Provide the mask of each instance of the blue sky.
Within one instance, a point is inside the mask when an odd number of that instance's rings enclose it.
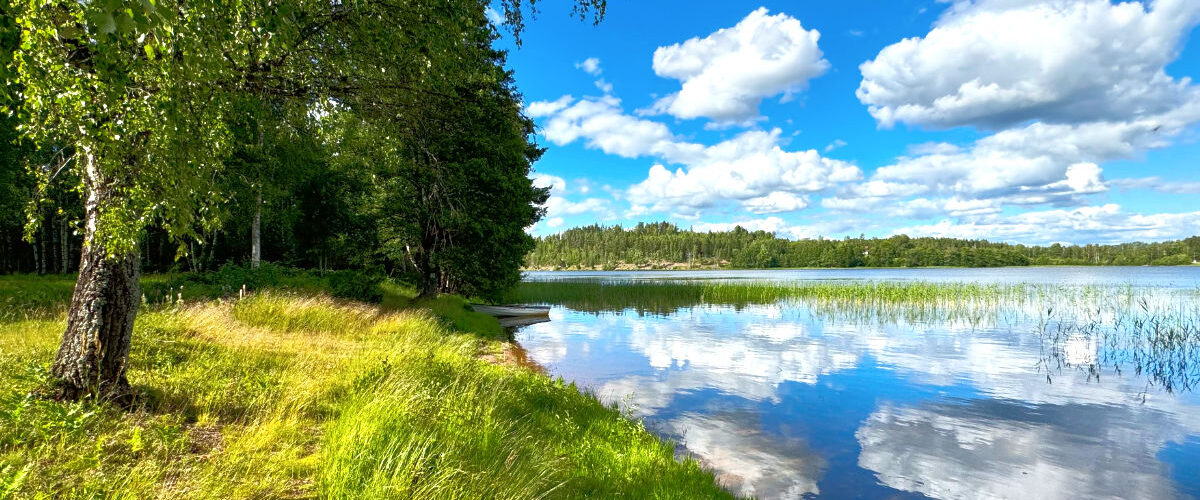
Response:
[[[527,112],[539,124],[539,142],[549,150],[536,167],[538,184],[553,187],[548,217],[530,230],[538,236],[596,222],[608,225],[665,220],[700,230],[724,230],[737,224],[794,238],[904,234],[979,238],[1026,243],[1083,243],[1174,239],[1200,233],[1200,85],[1190,80],[1200,75],[1200,42],[1191,39],[1200,18],[1200,1],[1178,0],[1115,4],[1105,0],[978,0],[974,1],[712,2],[609,2],[607,17],[598,27],[569,17],[569,2],[543,2],[538,18],[528,24],[520,49],[503,39]]]

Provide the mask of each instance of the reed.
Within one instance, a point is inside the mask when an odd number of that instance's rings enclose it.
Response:
[[[1039,336],[1044,344],[1038,367],[1049,374],[1076,369],[1098,378],[1104,370],[1120,373],[1124,371],[1145,377],[1149,384],[1170,392],[1200,389],[1200,289],[1170,290],[1128,286],[992,285],[961,283],[899,282],[725,282],[677,280],[648,282],[626,281],[549,281],[524,283],[508,298],[515,302],[554,304],[594,314],[633,312],[640,314],[669,315],[687,307],[749,307],[757,305],[783,304],[807,311],[820,320],[869,325],[962,325],[974,330],[1002,328]],[[1069,351],[1080,340],[1100,346],[1097,359],[1075,360]]]
[[[690,281],[681,280],[648,282],[578,281],[550,281],[521,283],[506,299],[511,302],[557,304],[589,312],[608,312],[632,309],[647,313],[670,314],[679,309],[701,305],[725,305],[739,307],[801,299],[837,304],[882,304],[933,305],[975,303],[993,303],[1027,297],[1033,287],[1028,285],[983,285],[970,283],[884,282],[762,282]]]

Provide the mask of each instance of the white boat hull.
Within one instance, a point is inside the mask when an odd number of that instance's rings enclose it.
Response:
[[[550,308],[538,306],[520,306],[498,305],[471,305],[475,311],[498,317],[525,317],[548,316]]]

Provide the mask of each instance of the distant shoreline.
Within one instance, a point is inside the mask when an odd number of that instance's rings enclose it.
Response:
[[[1200,267],[1200,263],[1194,262],[1190,264],[1168,265],[1130,265],[1086,264],[1044,264],[1015,266],[865,266],[843,267],[773,267],[761,268],[753,267],[747,268],[730,266],[726,267],[687,267],[686,262],[681,266],[665,267],[623,267],[604,269],[599,266],[593,268],[575,267],[554,268],[550,267],[523,267],[520,272],[636,272],[640,271],[651,272],[674,271],[783,271],[806,270],[853,270],[860,269],[864,270],[915,269],[969,269],[1038,268],[1066,268],[1070,267],[1093,268],[1177,268]]]

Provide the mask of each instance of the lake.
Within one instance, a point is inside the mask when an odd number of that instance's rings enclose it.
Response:
[[[574,382],[623,409],[718,473],[718,479],[734,493],[770,498],[838,497],[879,498],[1182,498],[1200,496],[1200,397],[1192,390],[1200,381],[1200,267],[1054,268],[616,272],[527,272],[526,281],[610,286],[604,302],[552,301],[551,321],[523,327],[514,336],[531,358],[550,374]],[[791,298],[757,303],[722,303],[708,300],[664,301],[621,292],[624,283],[920,283],[1035,284],[1020,297],[940,299],[916,303]]]

